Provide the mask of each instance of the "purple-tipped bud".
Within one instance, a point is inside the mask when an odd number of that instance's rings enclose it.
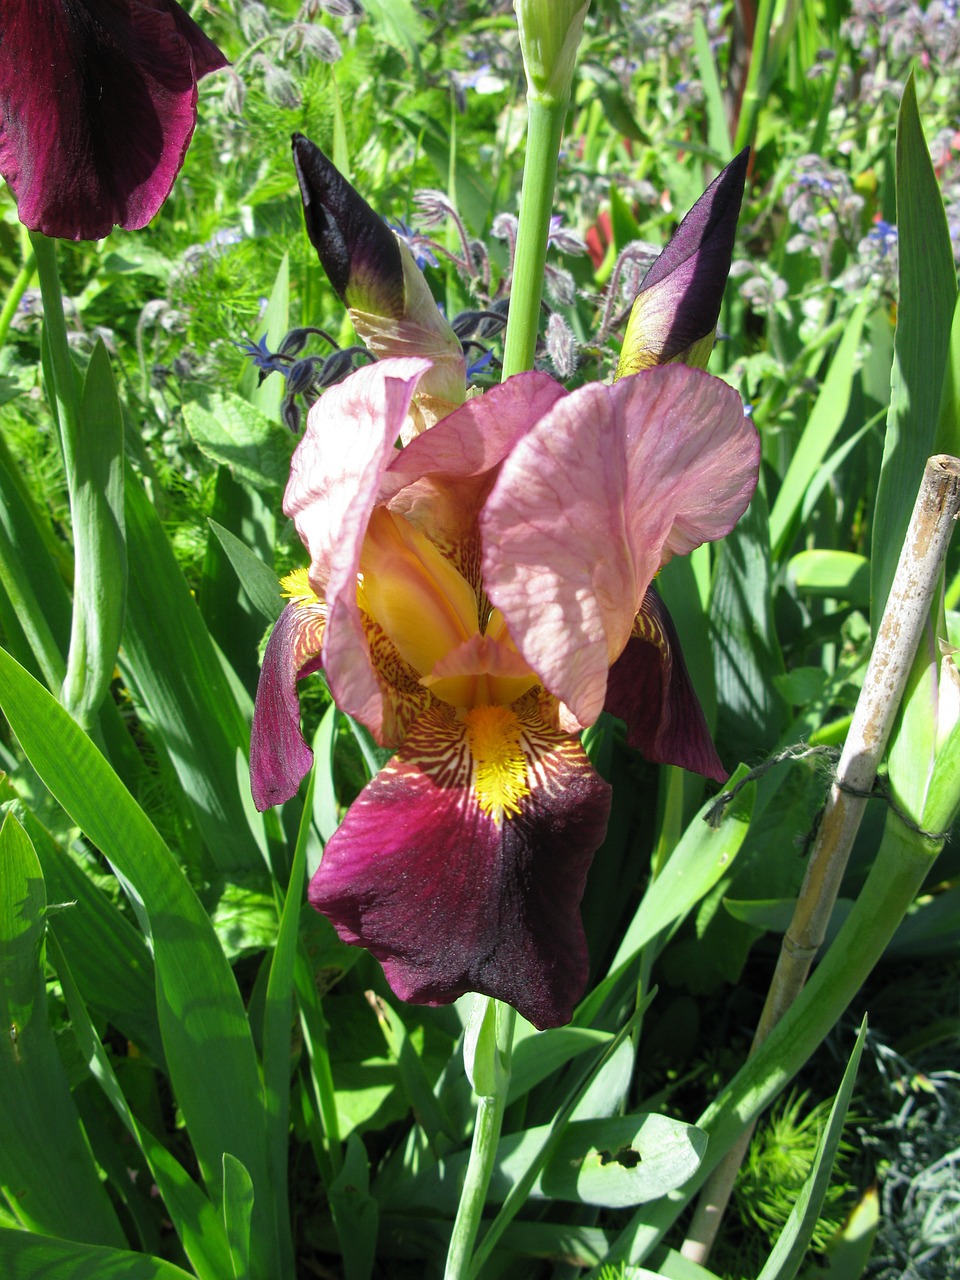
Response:
[[[403,268],[397,238],[384,222],[319,149],[303,135],[294,134],[292,143],[295,167],[301,192],[307,232],[333,288],[346,306],[400,319],[404,310]]]
[[[750,151],[747,147],[726,166],[691,209],[645,277],[633,305],[617,369],[617,378],[676,360],[705,369],[709,358],[731,261]]]
[[[314,144],[298,133],[293,138],[294,159],[302,196],[308,234],[333,287],[348,308],[357,334],[377,357],[421,356],[430,359],[434,366],[419,382],[406,434],[417,434],[444,416],[465,399],[466,365],[459,339],[440,312],[425,279],[409,249]]]

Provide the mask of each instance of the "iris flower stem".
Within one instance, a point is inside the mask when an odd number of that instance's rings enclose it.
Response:
[[[68,482],[73,474],[80,419],[80,400],[67,335],[55,242],[39,233],[31,232],[30,237],[35,256],[43,303],[45,341],[54,385],[51,389],[55,403],[57,422]]]
[[[516,1015],[512,1007],[495,1000],[495,1043],[493,1051],[497,1059],[497,1067],[494,1072],[497,1086],[494,1093],[479,1098],[470,1155],[446,1262],[443,1280],[466,1280],[473,1274],[471,1266],[473,1251],[481,1220],[488,1187],[494,1164],[509,1089],[511,1057]]]
[[[4,346],[10,326],[22,299],[36,271],[36,257],[28,241],[22,265],[11,287],[0,313],[0,349]]]
[[[503,380],[513,375],[533,368],[538,333],[548,235],[553,205],[559,150],[568,99],[560,101],[530,94],[528,98],[527,146],[521,195],[516,252],[504,349]]]

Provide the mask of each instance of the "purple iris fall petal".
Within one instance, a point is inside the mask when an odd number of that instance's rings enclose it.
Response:
[[[67,239],[96,239],[107,235],[115,224],[130,230],[145,226],[162,206],[181,167],[196,121],[199,78],[227,64],[224,56],[174,0],[4,0],[0,20],[0,171],[17,197],[19,219],[32,230]]]
[[[700,702],[690,679],[672,619],[660,595],[651,586],[647,591],[627,645],[608,673],[605,710],[627,722],[627,742],[652,762],[676,765],[723,783],[728,777],[714,746]]]
[[[438,707],[421,715],[391,763],[365,788],[328,844],[308,892],[311,904],[331,919],[343,940],[365,946],[381,962],[390,985],[402,999],[434,1005],[447,1003],[472,990],[509,1002],[538,1028],[567,1023],[587,981],[588,957],[579,911],[587,870],[606,830],[610,788],[593,771],[577,739],[533,723],[525,725],[524,744],[535,785],[518,802],[518,812],[497,818],[478,803],[466,731],[452,708]]]
[[[261,811],[290,799],[311,767],[313,756],[301,735],[297,681],[319,668],[324,619],[322,605],[298,602],[287,604],[276,623],[265,651],[251,731],[250,771],[251,789],[256,807]]]

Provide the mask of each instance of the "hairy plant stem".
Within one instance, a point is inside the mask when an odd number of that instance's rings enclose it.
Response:
[[[528,95],[527,150],[522,187],[515,259],[504,351],[502,379],[533,368],[537,340],[548,236],[553,204],[559,149],[567,102]]]
[[[452,1233],[443,1280],[466,1280],[472,1273],[471,1262],[496,1154],[510,1081],[510,1069],[516,1014],[510,1006],[494,1000],[496,1034],[493,1050],[496,1060],[493,1075],[498,1083],[494,1093],[479,1097],[469,1161]]]

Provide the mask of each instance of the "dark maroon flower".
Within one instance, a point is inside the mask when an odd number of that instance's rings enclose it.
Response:
[[[227,64],[224,56],[174,0],[4,0],[0,13],[0,171],[17,197],[19,218],[30,229],[64,239],[96,239],[107,235],[115,224],[129,230],[145,226],[162,206],[179,171],[196,123],[199,78]]]

